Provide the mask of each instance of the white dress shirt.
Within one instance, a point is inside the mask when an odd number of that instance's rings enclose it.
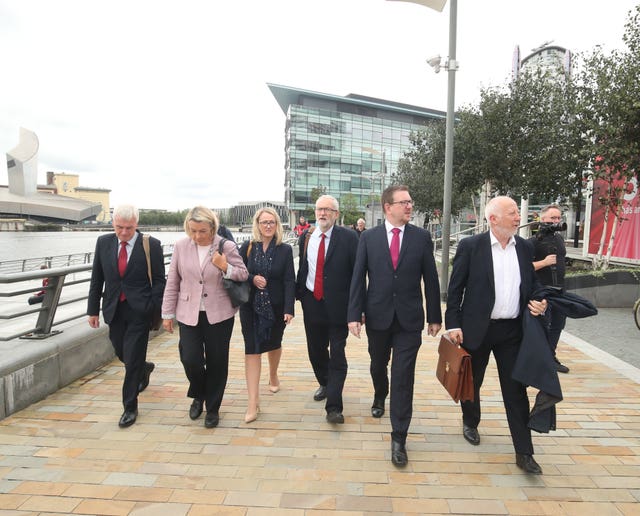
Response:
[[[490,232],[495,294],[495,302],[491,314],[491,319],[513,319],[519,317],[520,307],[520,286],[521,280],[519,264],[517,255],[515,238],[512,236],[504,249],[495,237],[492,232]]]
[[[315,281],[317,257],[322,233],[319,227],[315,227],[317,228],[310,234],[306,252],[308,263],[308,271],[306,281],[306,288],[313,293]],[[325,257],[328,250],[331,236],[334,226],[332,226],[329,230],[325,232]]]

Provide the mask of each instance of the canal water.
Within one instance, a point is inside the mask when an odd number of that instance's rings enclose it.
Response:
[[[44,257],[93,252],[97,238],[104,233],[91,231],[64,231],[62,232],[0,232],[0,262],[22,259]],[[150,234],[160,240],[162,244],[172,244],[186,235],[184,232],[151,232]]]

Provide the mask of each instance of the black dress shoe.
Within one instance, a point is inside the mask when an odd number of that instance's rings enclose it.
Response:
[[[205,428],[213,428],[217,426],[219,422],[219,414],[217,413],[211,412],[207,412],[204,423]]]
[[[569,368],[561,363],[556,356],[554,356],[554,360],[557,372],[564,373],[569,373]]]
[[[327,398],[326,390],[326,386],[320,386],[315,392],[313,397],[315,401],[321,401]]]
[[[476,428],[473,428],[463,423],[463,435],[466,440],[471,444],[476,446],[480,444],[480,436]]]
[[[327,413],[326,418],[327,422],[334,424],[343,424],[344,422],[344,417],[342,413],[337,411],[331,411]]]
[[[385,400],[383,399],[375,399],[375,397],[371,408],[371,415],[375,418],[380,418],[384,415],[385,411]]]
[[[125,410],[121,417],[119,421],[119,427],[124,428],[128,427],[135,423],[138,414],[138,410],[129,411],[131,410]]]
[[[405,467],[408,462],[408,458],[406,450],[405,445],[399,442],[392,440],[391,445],[391,460],[394,465],[398,467]]]
[[[138,392],[142,392],[146,389],[149,384],[150,373],[154,370],[155,366],[154,362],[145,362],[144,369],[143,368],[142,378],[139,385]]]
[[[203,401],[199,399],[194,399],[192,403],[189,411],[189,415],[190,419],[195,420],[199,418],[203,411]]]
[[[526,454],[516,454],[516,465],[521,469],[528,473],[533,474],[542,474],[542,469],[534,459],[532,455]]]

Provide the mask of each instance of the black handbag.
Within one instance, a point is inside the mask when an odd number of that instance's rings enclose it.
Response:
[[[237,307],[249,301],[251,287],[248,281],[244,281],[240,282],[225,278],[223,278],[223,285],[231,301],[233,307]],[[222,238],[219,245],[219,254],[223,255],[223,247],[224,243],[228,239]]]

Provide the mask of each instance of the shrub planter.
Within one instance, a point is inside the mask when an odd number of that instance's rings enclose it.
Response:
[[[614,270],[608,271],[565,277],[565,289],[589,300],[598,307],[605,308],[631,308],[636,300],[640,297],[640,271],[621,271]]]

